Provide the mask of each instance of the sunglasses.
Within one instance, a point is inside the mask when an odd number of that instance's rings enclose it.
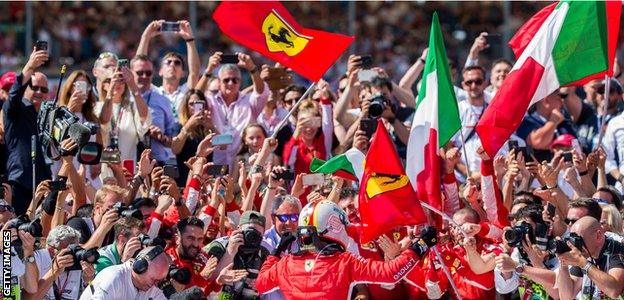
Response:
[[[591,199],[595,200],[598,204],[607,205],[611,203],[608,200],[600,198],[595,197]]]
[[[147,70],[149,71],[136,71],[137,76],[142,77],[151,77],[153,73],[154,72]]]
[[[177,66],[181,66],[182,64],[183,63],[179,60],[175,60],[171,59],[172,60],[166,60],[165,63],[167,65],[175,64],[173,65]]]
[[[298,222],[299,216],[298,214],[283,214],[279,215],[273,215],[276,217],[282,222],[286,222],[289,220],[292,222]]]
[[[44,93],[48,93],[49,89],[47,87],[39,86],[32,86],[31,84],[30,88],[35,92]]]
[[[233,84],[237,84],[239,81],[239,79],[237,78],[223,78],[222,81],[227,84],[227,83],[232,82]]]
[[[482,85],[484,81],[482,80],[484,79],[475,79],[477,80],[472,80],[464,81],[464,85],[465,83],[467,86],[471,86],[472,84],[481,85]]]
[[[571,219],[567,218],[563,221],[568,225],[571,225],[575,223],[575,222],[579,220],[577,219]]]
[[[3,213],[7,211],[12,212],[14,212],[14,210],[12,206],[8,205],[0,205],[0,213]]]

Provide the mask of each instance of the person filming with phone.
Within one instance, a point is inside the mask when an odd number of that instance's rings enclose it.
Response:
[[[37,113],[42,101],[46,100],[49,91],[47,76],[36,70],[48,60],[47,42],[44,50],[38,42],[23,69],[17,76],[15,81],[9,92],[9,98],[4,103],[2,108],[5,134],[4,139],[7,146],[8,156],[6,173],[11,188],[14,201],[11,202],[17,216],[25,213],[33,195],[33,176],[35,176],[35,186],[44,180],[51,178],[51,170],[45,163],[41,145],[37,141],[35,164],[37,174],[32,174],[31,144],[31,137],[40,135],[37,129]]]

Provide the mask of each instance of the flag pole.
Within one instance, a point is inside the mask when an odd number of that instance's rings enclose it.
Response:
[[[446,276],[457,297],[457,299],[462,300],[462,298],[457,287],[454,282],[450,273],[437,248],[437,244],[431,247],[431,248],[434,252],[441,265],[442,269]]]
[[[604,134],[604,129],[606,121],[607,112],[610,94],[610,79],[608,74],[605,74],[605,89],[604,94],[602,114],[602,118],[600,126],[600,131],[598,143],[598,147],[602,147],[602,141]]]
[[[463,123],[459,130],[462,143],[462,149],[466,163],[466,166],[467,174],[466,178],[470,178],[471,176],[471,172],[470,170],[468,157],[466,147],[466,142],[467,142],[464,136],[463,131],[464,128]],[[484,109],[485,111],[485,106]]]
[[[294,103],[292,107],[288,113],[284,118],[277,126],[274,130],[271,136],[271,138],[276,138],[277,134],[288,121],[289,118],[294,112],[298,107],[302,101],[302,100],[306,98],[314,88],[316,86],[316,82],[313,82],[299,99],[296,103]]]
[[[423,201],[418,201],[422,204],[420,205],[435,213],[439,215],[444,219],[448,221],[458,228],[461,232],[466,238],[469,237],[466,232],[462,229],[462,227],[450,217],[443,212],[433,207],[427,203]]]

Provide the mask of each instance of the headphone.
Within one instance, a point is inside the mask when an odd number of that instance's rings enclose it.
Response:
[[[146,272],[149,266],[149,262],[159,255],[163,253],[164,249],[160,246],[156,246],[153,248],[145,254],[141,255],[139,255],[133,263],[132,267],[133,271],[137,274],[142,274]]]

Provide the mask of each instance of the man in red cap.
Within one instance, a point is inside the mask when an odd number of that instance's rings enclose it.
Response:
[[[8,99],[9,95],[9,91],[14,82],[16,78],[16,74],[13,72],[5,72],[0,78],[0,109],[1,111],[2,104]],[[6,145],[4,139],[4,131],[3,112],[0,111],[0,170],[6,170],[7,150]]]

